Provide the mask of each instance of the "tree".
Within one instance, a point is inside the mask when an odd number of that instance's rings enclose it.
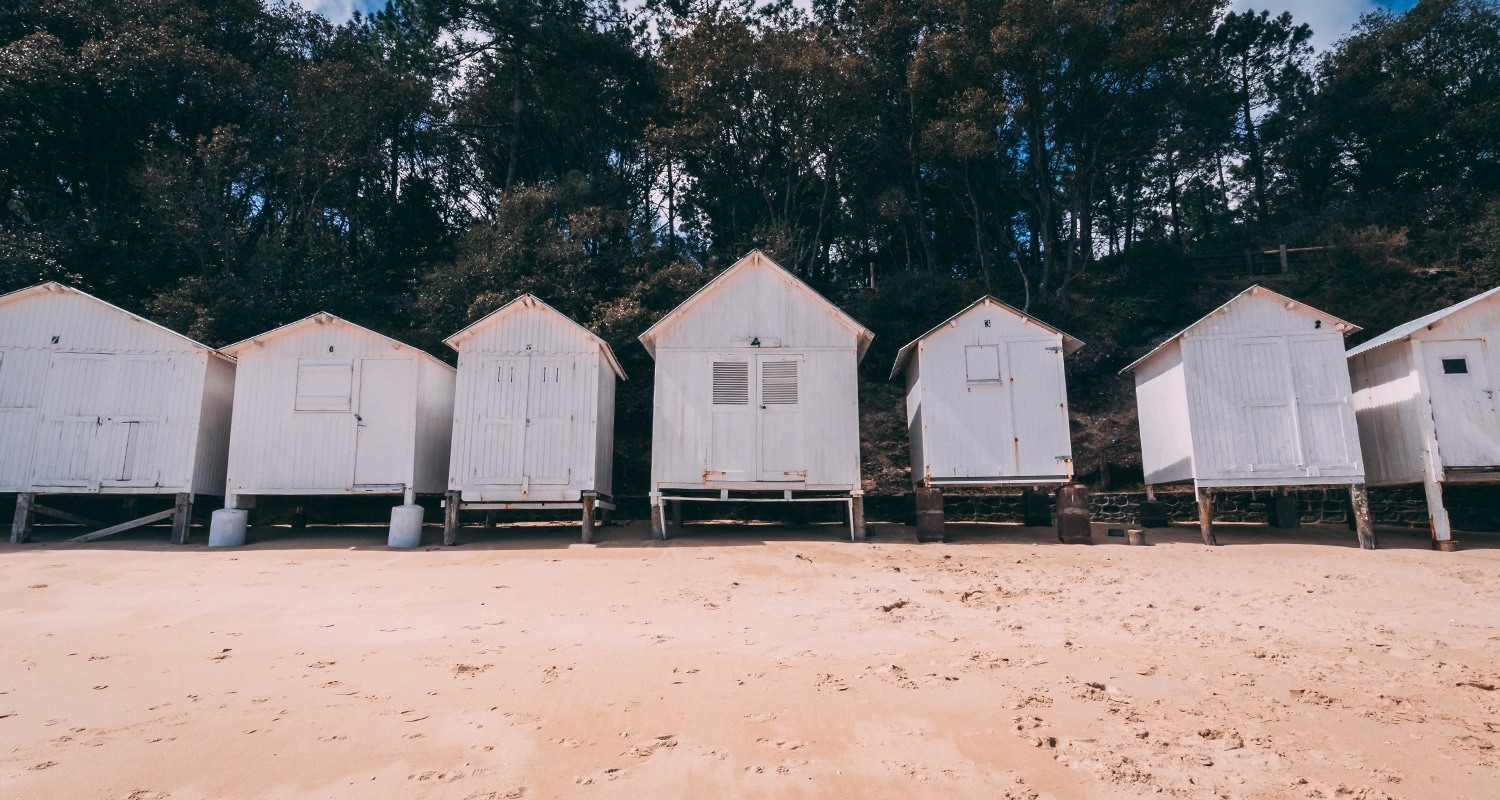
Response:
[[[1264,221],[1270,212],[1268,194],[1271,178],[1268,174],[1267,154],[1286,132],[1285,120],[1293,116],[1312,84],[1307,65],[1312,53],[1310,26],[1295,23],[1289,11],[1272,18],[1268,11],[1229,12],[1215,32],[1214,43],[1219,67],[1225,72],[1239,111],[1238,129],[1239,151],[1244,157],[1252,186],[1256,220]]]

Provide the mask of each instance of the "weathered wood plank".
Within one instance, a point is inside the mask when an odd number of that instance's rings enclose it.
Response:
[[[851,498],[850,512],[851,518],[851,536],[854,541],[866,541],[868,536],[863,505],[863,495],[856,495]]]
[[[35,493],[19,493],[17,497],[15,512],[10,540],[12,544],[26,543],[29,539],[32,531],[33,512]]]
[[[67,540],[66,542],[79,543],[92,541],[156,522],[173,516],[176,512],[175,508],[159,512],[127,522]]]
[[[1212,546],[1217,545],[1213,524],[1212,490],[1205,487],[1197,487],[1196,492],[1199,513],[1200,531],[1205,545]]]
[[[592,542],[595,525],[595,498],[590,495],[584,495],[582,499],[582,517],[581,534],[582,542],[587,544]]]
[[[1371,522],[1368,495],[1365,484],[1350,484],[1350,491],[1352,512],[1361,549],[1373,550],[1377,548],[1378,544]]]
[[[178,493],[175,499],[173,517],[172,544],[183,545],[188,543],[190,533],[193,502],[193,495],[189,493]]]
[[[459,491],[449,490],[446,494],[444,512],[444,546],[453,546],[457,544],[461,505]]]
[[[95,519],[63,511],[39,504],[34,503],[31,508],[34,513],[75,523],[92,528],[103,528],[109,524]]]

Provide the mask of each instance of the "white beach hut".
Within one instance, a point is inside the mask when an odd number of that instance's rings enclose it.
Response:
[[[457,391],[453,414],[453,437],[445,513],[445,543],[455,544],[462,510],[581,509],[583,541],[590,542],[595,512],[614,509],[612,483],[615,381],[626,377],[607,342],[529,293],[516,299],[445,340],[458,354]]]
[[[173,543],[186,543],[194,495],[218,495],[223,491],[235,373],[234,361],[208,347],[83,292],[55,283],[46,283],[0,297],[0,492],[18,494],[11,542],[26,542],[36,513],[99,528],[77,540],[88,541],[171,517]],[[173,495],[175,507],[116,525],[109,525],[35,503],[38,495],[117,494],[127,497]]]
[[[416,494],[438,494],[446,489],[455,381],[455,368],[420,350],[326,313],[319,313],[223,349],[240,361],[229,455],[227,507],[252,508],[255,496],[391,494],[412,505]]]
[[[897,354],[890,378],[904,374],[912,476],[919,507],[919,537],[932,540],[942,537],[942,488],[1064,484],[1072,480],[1073,466],[1063,358],[1080,348],[1084,343],[988,295],[906,345]]]
[[[857,367],[874,335],[759,250],[753,250],[640,335],[640,340],[656,361],[650,498],[654,531],[666,538],[665,503],[738,500],[754,502],[836,502],[848,505],[852,537],[864,538],[858,423]]]
[[[1212,523],[1212,491],[1223,488],[1349,486],[1361,547],[1373,548],[1376,540],[1370,527],[1363,466],[1342,339],[1360,328],[1265,288],[1252,286],[1127,367],[1135,377],[1145,483],[1154,496],[1155,485],[1192,480],[1197,494],[1204,543],[1215,544]]]
[[[1444,483],[1500,483],[1500,351],[1500,287],[1404,324],[1349,351],[1348,358],[1359,434],[1369,481],[1372,485],[1423,484],[1427,500],[1435,549],[1454,549],[1450,522],[1443,500]]]

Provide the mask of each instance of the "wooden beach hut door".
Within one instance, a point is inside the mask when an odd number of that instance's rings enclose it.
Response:
[[[775,482],[805,482],[807,475],[804,446],[804,418],[801,388],[802,359],[798,356],[762,355],[757,358],[759,434],[759,480]]]
[[[35,462],[32,485],[50,487],[88,487],[95,474],[94,464],[99,455],[97,446],[107,409],[102,404],[110,394],[113,363],[111,355],[106,353],[55,353],[50,363],[44,391],[42,422],[35,448]]]
[[[574,357],[520,356],[491,357],[486,361],[485,376],[495,376],[494,385],[479,390],[485,395],[478,423],[478,440],[475,444],[474,483],[483,485],[566,484],[571,482],[570,457],[579,362]]]
[[[355,456],[354,485],[356,489],[405,488],[413,468],[415,378],[416,362],[410,359],[371,359],[360,359],[359,408],[356,414],[357,436]]]
[[[529,358],[525,356],[495,357],[486,359],[485,376],[494,376],[494,383],[488,387],[482,386],[477,390],[483,398],[474,449],[473,479],[475,484],[492,485],[520,485],[523,481],[526,438],[526,413],[529,379]]]
[[[1053,339],[1009,342],[1007,349],[1013,410],[1014,450],[1017,476],[1047,476],[1067,473],[1066,459],[1071,458],[1070,428],[1067,411],[1062,347]]]
[[[1500,465],[1500,417],[1497,413],[1496,386],[1488,372],[1483,341],[1479,340],[1452,340],[1422,343],[1440,455],[1446,467],[1480,467]]]
[[[577,364],[575,358],[530,356],[524,451],[524,476],[528,484],[563,485],[570,483],[570,434],[573,420],[571,400],[575,395]]]
[[[806,480],[804,441],[804,398],[802,394],[803,360],[801,356],[775,355],[715,357],[711,365],[712,375],[711,431],[706,481],[735,481],[801,482]]]
[[[955,363],[960,351],[956,348],[940,348],[924,351],[924,379],[934,382],[933,396],[942,402],[942,419],[952,419],[952,424],[934,425],[926,429],[929,476],[936,479],[973,479],[1015,475],[1016,463],[1011,405],[1007,392],[1010,388],[1006,380],[1012,373],[1005,364],[1002,344],[966,344],[962,350],[962,363]],[[937,386],[939,375],[949,377]]]
[[[104,353],[56,353],[52,358],[44,392],[42,426],[35,450],[33,485],[40,487],[154,486],[160,481],[161,466],[154,447],[162,421],[163,405],[173,392],[182,389],[176,385],[174,363],[168,356],[128,356]]]
[[[1358,435],[1353,422],[1354,416],[1349,406],[1349,387],[1342,339],[1323,337],[1291,338],[1288,343],[1295,396],[1300,464],[1314,477],[1321,468],[1346,468],[1355,466],[1354,447]]]

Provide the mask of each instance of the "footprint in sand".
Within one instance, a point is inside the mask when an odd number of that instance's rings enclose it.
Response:
[[[819,676],[814,682],[815,688],[821,691],[846,691],[848,687],[844,681],[836,676],[826,673]]]
[[[675,748],[678,744],[673,734],[659,736],[639,742],[627,749],[622,755],[638,758],[647,758],[659,750]]]

